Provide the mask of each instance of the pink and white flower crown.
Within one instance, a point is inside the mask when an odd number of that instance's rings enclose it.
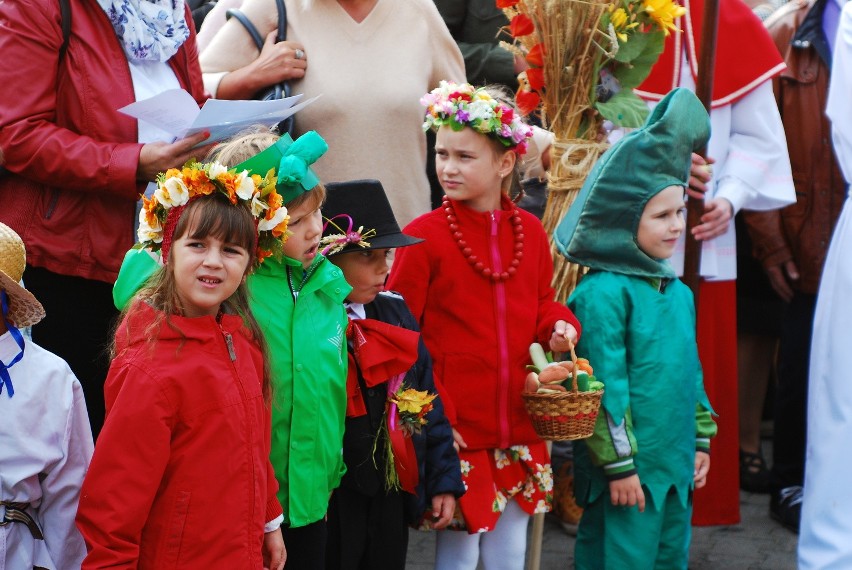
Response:
[[[426,108],[425,121],[423,125],[424,130],[433,129],[446,125],[457,131],[467,126],[482,134],[494,138],[519,155],[523,155],[527,149],[527,140],[532,136],[533,130],[514,111],[512,107],[493,98],[485,88],[475,88],[467,83],[461,85],[451,82],[441,81],[438,87],[422,97],[420,101]]]
[[[289,215],[282,198],[276,191],[276,171],[272,169],[263,177],[245,170],[230,169],[218,162],[200,163],[192,160],[179,169],[171,169],[157,175],[157,189],[150,199],[143,197],[143,207],[139,216],[138,240],[153,251],[161,250],[165,259],[168,254],[176,224],[187,204],[195,198],[217,192],[227,197],[233,205],[244,204],[252,214],[257,230],[257,264],[273,255],[280,256],[283,252],[283,245],[289,236],[288,229]]]

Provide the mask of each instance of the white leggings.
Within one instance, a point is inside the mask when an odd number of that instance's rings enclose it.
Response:
[[[481,553],[484,570],[524,570],[527,535],[527,528],[530,517],[514,500],[510,500],[499,518],[494,530],[485,533],[469,534],[464,531],[441,531],[437,533],[435,570],[475,570]]]

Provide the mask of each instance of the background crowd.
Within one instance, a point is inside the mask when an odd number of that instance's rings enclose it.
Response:
[[[104,393],[120,311],[115,308],[113,288],[126,254],[137,240],[142,194],[150,199],[157,187],[157,175],[196,159],[205,160],[214,146],[205,132],[178,140],[117,110],[176,87],[188,91],[200,106],[209,98],[252,99],[271,86],[287,81],[293,93],[322,97],[295,115],[291,142],[318,131],[330,149],[304,162],[315,178],[344,192],[354,180],[377,179],[400,231],[435,208],[443,225],[447,190],[440,163],[457,143],[439,139],[437,177],[434,133],[424,133],[422,96],[447,82],[500,85],[513,91],[528,62],[498,45],[508,20],[492,0],[284,0],[287,40],[275,43],[279,14],[274,0],[217,0],[196,34],[190,5],[182,0],[15,0],[0,3],[0,54],[19,63],[0,72],[0,220],[26,247],[25,289],[44,307],[44,318],[13,321],[4,300],[4,322],[30,329],[33,343],[66,361],[68,425],[56,429],[79,462],[88,464],[108,413]],[[694,157],[690,187],[704,196],[705,212],[693,233],[703,244],[696,341],[707,395],[718,418],[711,475],[694,496],[693,525],[738,524],[740,489],[769,495],[767,515],[801,536],[800,564],[816,568],[851,558],[828,558],[823,549],[850,523],[826,507],[832,472],[846,468],[823,451],[850,409],[836,383],[844,376],[835,343],[844,337],[827,299],[841,298],[845,273],[843,215],[849,185],[848,113],[851,11],[845,0],[793,0],[788,3],[722,0],[707,158]],[[310,476],[327,478],[321,487],[296,482],[309,473],[292,470],[272,493],[283,499],[284,514],[262,503],[254,504],[267,534],[282,524],[291,567],[325,567],[325,545],[343,545],[341,527],[354,500],[333,504],[337,527],[325,525],[328,496],[341,482],[341,464],[329,462]],[[435,361],[437,389],[444,394],[440,379],[476,366],[455,354],[453,342],[483,353],[470,329],[446,337],[454,322],[439,297],[463,303],[472,322],[477,298],[450,296],[453,283],[433,285],[436,263],[422,249],[403,249],[389,285],[403,292]],[[650,76],[637,90],[652,108],[675,87],[694,90],[703,1],[689,0],[681,34],[672,34]],[[519,204],[541,217],[551,136],[536,124],[494,187],[506,191],[522,179],[531,196]],[[312,243],[323,235],[321,226],[305,233],[305,252],[285,254],[304,263],[283,264],[261,292],[267,301],[287,279],[301,281],[292,297],[293,314],[300,289],[323,275],[336,307],[346,298],[344,278],[328,264],[317,270]],[[451,399],[445,404],[457,451],[466,465],[487,465],[474,451],[507,448],[518,441],[490,434],[487,422],[459,415]],[[307,465],[320,442],[303,427],[275,427],[280,418],[272,409],[272,442],[260,441],[253,452],[271,446],[273,469],[292,460],[274,455],[279,447],[309,442],[299,461]],[[489,568],[518,546],[500,537],[501,546],[444,544],[444,568],[481,553]],[[437,526],[464,526],[474,500],[450,478],[427,494],[453,496],[465,516],[451,521],[437,504]],[[247,147],[234,144],[220,161],[233,167],[278,144],[266,134]],[[573,500],[572,487],[556,481],[556,502],[561,520],[574,530],[582,510]],[[73,568],[86,552],[73,537],[63,537],[74,563],[42,553],[33,558],[35,567]],[[25,496],[3,476],[0,497],[7,512],[40,499]],[[0,352],[0,365],[7,378],[25,344],[16,339]],[[543,320],[569,338],[563,323],[580,326],[562,306]],[[254,24],[264,41],[259,51],[242,24],[227,13],[237,8]],[[546,293],[550,276],[539,271],[512,277]],[[322,197],[308,209],[296,195],[283,195],[289,209],[317,216]],[[328,336],[353,319],[341,311],[315,333]],[[313,494],[302,518],[289,487]],[[572,449],[557,446],[555,454],[569,457],[559,477],[571,481]],[[551,341],[534,323],[522,323],[526,336]],[[413,223],[411,234],[430,240],[431,226]],[[286,336],[289,367],[302,349]],[[528,244],[538,237],[529,227],[537,221],[523,212]],[[676,272],[682,270],[682,239],[671,260]],[[515,517],[512,530],[526,524],[533,508]],[[476,216],[463,210],[447,213],[475,224]],[[280,373],[271,341],[272,384]],[[249,290],[258,291],[263,271],[249,278]],[[771,435],[771,466],[761,450]],[[35,475],[62,471],[48,462]],[[487,210],[512,209],[497,198]],[[274,429],[285,429],[287,442],[277,441]],[[276,311],[259,301],[252,312]],[[82,392],[89,421],[79,416]],[[128,303],[145,278],[124,296]],[[141,271],[146,278],[157,269],[152,264]],[[274,325],[259,323],[267,338]],[[166,541],[163,527],[150,535]],[[286,318],[306,324],[310,315]],[[520,429],[511,437],[527,441]],[[76,497],[62,499],[73,509]]]

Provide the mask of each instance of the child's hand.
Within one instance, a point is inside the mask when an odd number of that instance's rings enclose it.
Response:
[[[701,451],[697,451],[695,458],[694,487],[697,489],[701,488],[705,486],[710,466],[710,456],[708,453]]]
[[[576,343],[578,335],[576,329],[570,324],[563,320],[558,320],[554,326],[554,330],[549,343],[550,350],[554,353],[561,353],[569,351],[572,345]]]
[[[645,498],[638,475],[632,475],[632,476],[608,482],[609,486],[612,504],[615,506],[633,506],[638,505],[639,512],[644,512],[645,508]]]
[[[459,432],[454,428],[452,428],[454,441],[454,446],[457,452],[461,449],[466,449],[467,445],[465,441]]]
[[[286,550],[282,534],[280,528],[271,532],[265,533],[262,549],[263,561],[263,566],[264,570],[282,570],[286,561]]]
[[[455,509],[456,499],[451,493],[444,493],[436,495],[432,498],[432,519],[430,523],[431,528],[436,530],[445,528],[451,522]]]

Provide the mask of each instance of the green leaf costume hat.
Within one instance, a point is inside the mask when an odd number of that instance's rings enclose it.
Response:
[[[590,268],[650,278],[674,278],[676,274],[668,261],[650,257],[639,248],[637,238],[638,224],[646,203],[667,186],[688,186],[692,153],[705,146],[710,136],[709,116],[701,103],[690,90],[678,88],[666,95],[654,109],[643,127],[626,135],[603,154],[591,171],[573,204],[555,231],[554,237],[558,249],[568,260]]]

